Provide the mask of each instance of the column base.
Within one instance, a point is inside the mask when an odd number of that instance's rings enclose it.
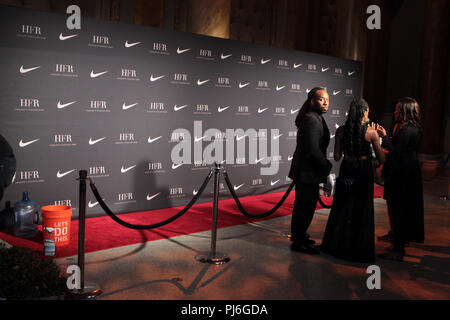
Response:
[[[432,177],[436,176],[441,169],[443,165],[443,160],[442,162],[443,155],[441,154],[418,154],[418,158],[421,165],[421,169],[423,178],[428,179],[432,178]]]

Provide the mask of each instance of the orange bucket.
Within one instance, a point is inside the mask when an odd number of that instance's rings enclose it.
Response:
[[[63,205],[49,205],[41,207],[41,211],[43,223],[43,237],[44,245],[46,240],[50,240],[54,242],[56,246],[64,246],[70,244],[70,230],[72,211],[72,207]]]

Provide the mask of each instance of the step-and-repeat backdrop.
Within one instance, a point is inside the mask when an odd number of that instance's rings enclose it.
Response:
[[[317,86],[325,87],[330,94],[330,108],[325,117],[332,134],[328,154],[332,160],[335,129],[345,122],[346,112],[351,101],[360,96],[362,64],[358,62],[315,54],[166,30],[84,18],[80,30],[68,30],[65,24],[68,16],[4,6],[0,6],[0,117],[1,133],[13,147],[17,160],[17,171],[14,183],[7,189],[1,205],[8,200],[14,203],[21,198],[22,191],[29,191],[30,197],[41,205],[64,204],[74,207],[74,216],[78,216],[78,171],[84,169],[95,182],[106,203],[116,213],[140,211],[185,205],[197,191],[212,166],[211,160],[223,162],[238,195],[245,196],[286,190],[291,181],[287,176],[296,143],[295,118],[310,89]],[[88,217],[104,214],[88,187]],[[198,201],[212,201],[213,180]],[[219,182],[221,199],[231,197],[223,180]],[[338,171],[336,162],[332,171]]]

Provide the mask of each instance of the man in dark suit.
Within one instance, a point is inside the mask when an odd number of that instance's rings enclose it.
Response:
[[[313,246],[315,242],[308,237],[306,232],[312,221],[319,195],[319,184],[325,182],[332,166],[331,162],[327,158],[326,151],[329,144],[330,136],[328,127],[322,115],[327,112],[329,104],[329,95],[325,89],[316,87],[308,93],[308,98],[303,105],[295,121],[298,130],[297,135],[297,144],[289,174],[289,177],[294,180],[296,185],[294,206],[292,215],[291,230],[292,235],[291,238],[292,243],[291,250],[314,254],[321,253],[318,249]]]

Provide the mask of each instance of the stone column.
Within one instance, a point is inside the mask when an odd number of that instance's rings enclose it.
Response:
[[[187,32],[204,35],[229,39],[230,16],[231,0],[217,0],[213,1],[209,0],[189,0],[187,10]]]
[[[450,26],[448,17],[450,13],[450,2],[447,0],[428,0],[425,15],[425,26],[422,37],[421,55],[420,72],[418,88],[418,101],[421,106],[423,114],[424,136],[421,151],[426,154],[435,154],[441,152],[442,130],[444,112],[443,108],[446,88],[446,78],[448,67],[448,51],[449,31]]]
[[[155,0],[151,1],[143,0],[134,0],[134,15],[133,20],[134,24],[139,25],[150,26],[160,28],[163,26],[163,6],[164,8],[163,0]]]
[[[418,101],[422,109],[423,121],[423,136],[419,155],[422,161],[422,170],[425,176],[430,176],[439,168],[442,150],[444,128],[444,120],[445,112],[444,108],[445,102],[446,79],[448,67],[448,45],[450,29],[449,19],[450,9],[450,1],[446,0],[428,0],[426,5],[425,18],[425,27],[423,31],[422,38],[420,68],[420,73],[418,87]]]
[[[341,0],[336,3],[337,20],[336,31],[336,44],[335,55],[338,57],[360,61],[364,61],[366,52],[367,31],[366,24],[366,7],[367,9],[366,1],[356,0]]]
[[[356,98],[362,98],[365,90],[366,74],[366,64],[365,60],[366,56],[367,38],[366,17],[366,9],[367,7],[366,0],[341,0],[336,3],[336,11],[337,15],[336,20],[336,35],[334,55],[338,57],[362,62],[361,96]]]
[[[392,118],[392,110],[388,110],[386,105],[387,85],[389,58],[390,26],[391,16],[391,0],[372,0],[370,4],[379,5],[381,13],[381,29],[367,30],[367,44],[365,58],[365,84],[363,94],[363,98],[369,103],[370,109],[370,119],[385,126],[383,117],[385,112],[388,113],[389,119]],[[365,16],[367,20],[368,15]]]

